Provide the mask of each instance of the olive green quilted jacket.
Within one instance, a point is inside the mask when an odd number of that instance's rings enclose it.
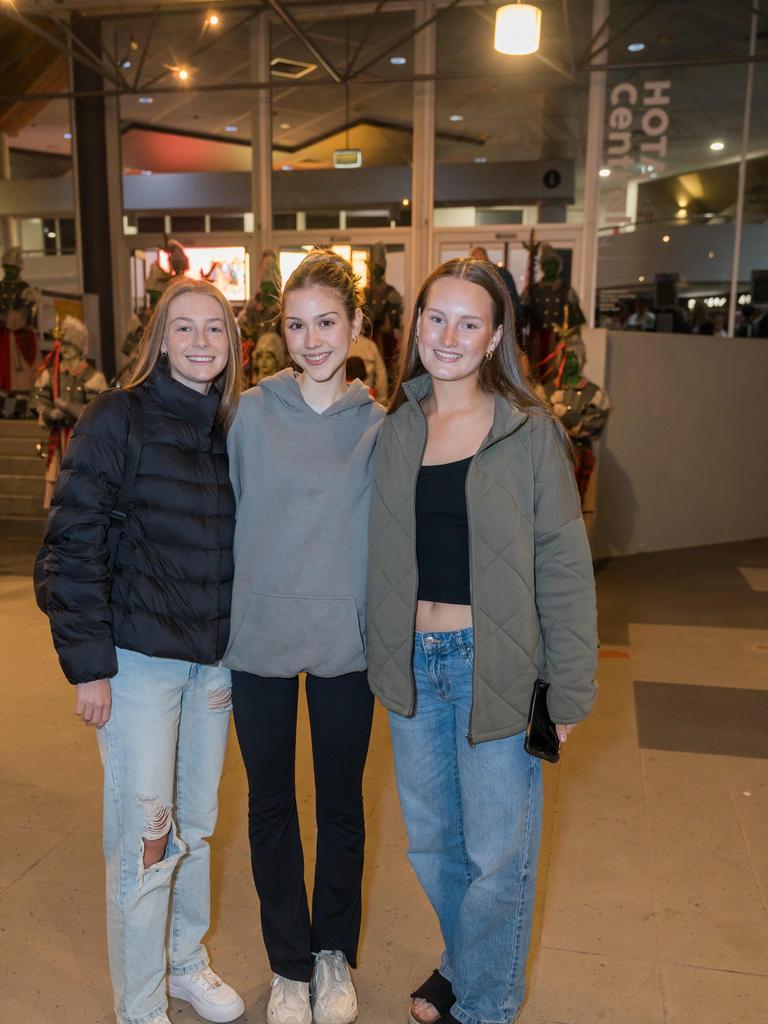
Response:
[[[474,641],[473,694],[469,742],[503,738],[524,730],[534,682],[540,677],[551,684],[548,700],[552,720],[569,725],[588,716],[597,690],[594,681],[597,645],[594,576],[572,466],[553,421],[542,411],[520,411],[498,396],[492,428],[470,464],[466,483],[470,549],[470,571]],[[368,672],[371,688],[388,709],[406,716],[414,715],[415,690],[411,664],[418,584],[416,559],[415,486],[426,443],[426,421],[419,403],[431,390],[431,379],[426,374],[406,383],[407,401],[385,421],[377,443],[369,527],[369,566],[367,602]]]

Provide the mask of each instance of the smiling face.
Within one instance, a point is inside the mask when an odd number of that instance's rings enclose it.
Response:
[[[447,381],[463,380],[477,374],[488,352],[494,350],[501,339],[502,327],[493,328],[493,303],[490,295],[482,286],[461,278],[443,277],[435,281],[428,292],[418,325],[418,350],[420,359],[426,371],[434,378]]]
[[[284,336],[291,358],[316,384],[325,383],[344,375],[347,356],[352,339],[359,333],[362,319],[362,311],[357,309],[351,322],[344,305],[343,297],[336,289],[316,284],[294,289],[284,294]]]
[[[168,355],[171,377],[183,384],[204,394],[208,392],[213,381],[226,368],[228,357],[228,337],[222,308],[214,296],[201,292],[188,292],[174,298],[169,305],[163,349]]]

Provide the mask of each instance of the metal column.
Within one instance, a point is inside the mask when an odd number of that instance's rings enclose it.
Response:
[[[584,200],[579,293],[582,307],[590,327],[595,327],[595,321],[599,200],[599,171],[602,164],[607,73],[603,71],[590,70],[586,155],[584,171]],[[608,47],[604,46],[608,38],[608,18],[611,0],[594,0],[592,25],[594,50],[603,47],[593,60],[593,64],[606,64],[608,57]]]
[[[410,301],[414,299],[422,282],[432,268],[433,262],[432,242],[433,238],[435,110],[435,81],[415,81],[413,101],[412,226],[411,284]],[[414,41],[415,74],[434,75],[436,62],[436,26],[434,22],[416,35]],[[420,24],[432,15],[434,7],[432,0],[419,0],[415,7],[416,24]]]
[[[260,89],[255,93],[251,115],[251,141],[252,149],[251,188],[253,219],[253,231],[250,248],[250,296],[259,289],[258,272],[260,256],[264,249],[271,247],[273,219],[272,204],[272,132],[271,89]],[[256,18],[251,30],[251,72],[253,80],[267,83],[270,79],[270,31],[269,14],[263,13]]]
[[[738,177],[737,204],[733,248],[728,320],[728,336],[733,338],[735,331],[735,320],[737,307],[741,243],[742,239],[744,205],[753,87],[755,63],[751,60],[747,67],[747,73],[743,119],[741,153]],[[754,58],[756,51],[759,0],[753,0],[751,19],[749,54],[750,58]]]

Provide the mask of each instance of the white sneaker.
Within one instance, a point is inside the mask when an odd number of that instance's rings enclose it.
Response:
[[[341,951],[322,951],[316,955],[314,971],[310,985],[313,997],[313,1011],[315,1024],[352,1024],[358,1017],[358,1001],[346,957]]]
[[[312,1015],[310,1003],[309,983],[288,979],[275,974],[271,983],[272,988],[268,1005],[267,1016],[270,1024],[312,1024]]]
[[[216,1024],[226,1024],[240,1017],[245,1011],[244,1001],[231,986],[227,984],[209,966],[193,974],[169,975],[169,995],[189,1002],[201,1017]]]

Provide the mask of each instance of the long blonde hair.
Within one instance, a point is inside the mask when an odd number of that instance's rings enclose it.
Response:
[[[173,300],[187,294],[194,293],[211,295],[220,305],[228,339],[228,358],[226,366],[215,382],[221,394],[221,399],[216,418],[216,426],[224,430],[228,429],[235,415],[242,383],[240,335],[230,305],[222,293],[209,281],[181,277],[170,282],[163,292],[152,314],[139,344],[137,361],[125,388],[133,388],[146,381],[153,371],[160,357],[162,343],[166,333],[169,307]]]

